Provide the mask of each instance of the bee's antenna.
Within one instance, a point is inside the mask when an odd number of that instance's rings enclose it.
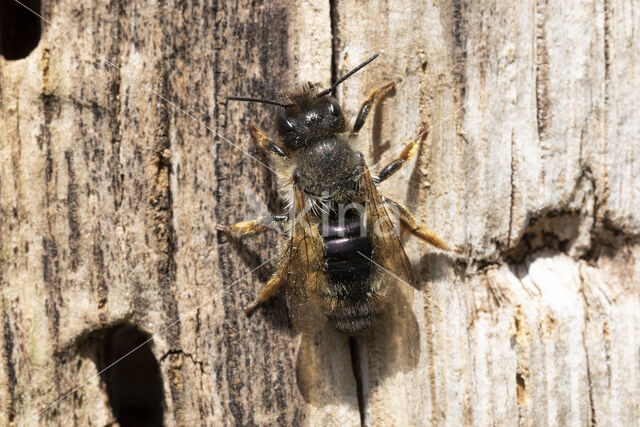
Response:
[[[335,83],[330,88],[323,91],[318,94],[317,97],[321,97],[330,93],[333,95],[335,92],[335,88],[358,71],[378,57],[382,52],[377,52],[372,56],[353,69],[343,76]]]
[[[258,98],[242,97],[232,96],[226,97],[227,100],[241,101],[262,103],[280,106],[283,107],[287,107],[291,105],[292,104],[286,104],[275,101],[259,99]]]

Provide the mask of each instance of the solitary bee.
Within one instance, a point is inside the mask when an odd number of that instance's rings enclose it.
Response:
[[[354,335],[372,326],[384,311],[395,291],[403,283],[413,285],[411,268],[389,213],[396,213],[402,227],[439,249],[448,250],[445,243],[417,220],[405,207],[378,192],[376,185],[390,177],[415,154],[425,132],[405,146],[400,155],[373,177],[361,153],[354,148],[358,135],[373,104],[394,87],[392,81],[371,92],[361,107],[351,131],[346,133],[345,119],[335,96],[335,87],[376,58],[379,52],[339,79],[330,89],[318,92],[313,84],[304,84],[302,88],[282,96],[280,102],[246,97],[227,97],[231,100],[267,103],[281,107],[276,123],[280,141],[276,142],[251,124],[250,130],[260,148],[276,156],[280,186],[287,201],[289,213],[240,222],[220,229],[232,236],[241,237],[272,229],[284,230],[288,240],[281,248],[276,270],[255,301],[245,308],[246,315],[251,315],[259,305],[270,299],[278,289],[284,286],[287,304],[295,323],[303,329],[320,327],[327,322],[336,329],[350,335]]]

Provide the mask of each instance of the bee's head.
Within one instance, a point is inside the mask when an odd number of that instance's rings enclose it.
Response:
[[[290,96],[277,118],[277,128],[280,136],[289,150],[294,151],[304,147],[310,143],[322,138],[343,132],[345,128],[345,120],[337,100],[329,94],[318,96],[315,92],[312,85],[307,85],[301,92]]]
[[[282,102],[249,97],[229,96],[228,100],[255,102],[280,106],[284,109],[277,116],[277,126],[278,132],[288,150],[294,151],[307,146],[311,143],[325,137],[332,136],[344,131],[345,125],[345,120],[340,107],[334,95],[337,86],[379,56],[380,51],[366,60],[336,81],[331,87],[318,93],[314,85],[308,83],[299,90],[283,97]],[[279,155],[284,156],[284,151]]]

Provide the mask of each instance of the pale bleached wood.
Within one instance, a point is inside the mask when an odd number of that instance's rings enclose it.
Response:
[[[434,253],[411,238],[406,245],[423,288],[424,298],[413,304],[420,331],[420,359],[410,374],[399,372],[391,379],[381,376],[376,366],[390,356],[370,342],[362,341],[361,370],[374,372],[364,377],[366,422],[372,425],[409,422],[420,425],[515,425],[634,425],[638,423],[638,367],[626,359],[638,349],[637,211],[638,194],[635,134],[640,112],[635,98],[623,95],[640,84],[628,71],[638,50],[631,2],[519,3],[490,2],[387,5],[382,2],[339,2],[339,24],[338,69],[348,69],[364,51],[384,50],[383,65],[353,78],[341,91],[352,112],[369,89],[387,78],[399,83],[395,93],[379,108],[382,126],[369,125],[362,133],[371,141],[374,161],[387,156],[378,146],[396,153],[422,123],[431,125],[431,133],[415,166],[381,188],[410,204],[430,227],[464,250],[466,266]],[[611,341],[629,343],[611,357]],[[627,285],[614,291],[621,280]],[[619,49],[629,49],[623,59]]]

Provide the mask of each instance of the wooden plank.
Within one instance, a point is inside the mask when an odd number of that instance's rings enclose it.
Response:
[[[365,425],[640,425],[639,259],[638,102],[636,1],[577,0],[557,5],[543,0],[512,5],[505,2],[312,2],[292,0],[276,4],[243,0],[238,2],[188,3],[172,1],[146,4],[42,2],[43,30],[40,45],[23,60],[0,60],[0,281],[2,296],[0,347],[0,423],[5,424],[108,424],[123,416],[118,402],[135,402],[170,425],[208,424]],[[268,279],[281,237],[273,232],[234,244],[217,235],[215,226],[283,210],[269,159],[253,145],[246,130],[251,122],[271,132],[275,106],[225,102],[227,94],[270,98],[304,80],[326,85],[378,50],[385,54],[341,85],[337,93],[351,123],[368,91],[391,79],[397,88],[375,108],[360,135],[368,160],[380,170],[426,124],[431,130],[416,159],[380,188],[409,206],[425,224],[462,251],[461,257],[437,253],[409,236],[403,238],[419,288],[401,302],[399,312],[368,335],[352,340],[331,330],[299,337],[291,326],[283,298],[276,298],[248,320],[242,310]],[[152,336],[154,340],[99,376],[117,356]]]

